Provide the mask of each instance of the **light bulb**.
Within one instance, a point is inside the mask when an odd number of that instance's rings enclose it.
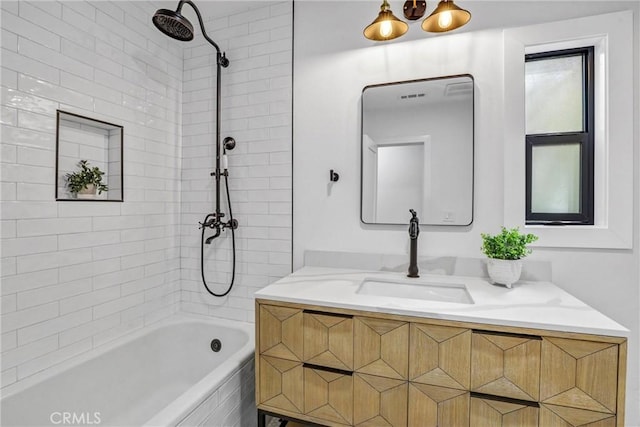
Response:
[[[380,29],[380,35],[385,38],[390,36],[392,33],[393,29],[392,24],[389,20],[386,20],[381,22]]]
[[[438,24],[440,28],[448,28],[452,23],[452,15],[450,11],[445,11],[441,13],[440,13],[438,17]]]

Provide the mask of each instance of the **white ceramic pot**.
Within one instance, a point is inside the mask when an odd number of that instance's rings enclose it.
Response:
[[[95,186],[96,185],[90,184],[78,192],[76,197],[79,199],[94,199],[96,196],[96,192],[97,190]]]
[[[520,277],[522,269],[522,260],[506,260],[489,258],[487,263],[488,273],[493,283],[505,285],[507,288],[511,288],[513,283],[517,282]]]

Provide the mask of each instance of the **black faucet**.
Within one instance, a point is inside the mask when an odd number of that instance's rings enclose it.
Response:
[[[419,233],[419,221],[416,213],[413,209],[409,209],[412,216],[409,223],[410,249],[410,262],[407,276],[410,277],[415,278],[419,277],[418,271],[417,260],[417,241]]]

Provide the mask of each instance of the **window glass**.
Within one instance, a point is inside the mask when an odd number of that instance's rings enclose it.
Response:
[[[526,108],[526,131],[527,135],[536,134],[584,131],[583,118],[583,55],[578,55],[529,61],[525,62]]]
[[[540,145],[532,147],[532,194],[531,209],[533,213],[580,213],[581,148],[579,144],[564,144],[562,145]]]
[[[594,219],[594,84],[593,47],[579,48],[529,54],[525,56],[526,160],[526,224],[594,225]]]

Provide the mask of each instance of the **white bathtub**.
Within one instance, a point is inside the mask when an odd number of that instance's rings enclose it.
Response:
[[[254,327],[249,323],[232,322],[191,315],[177,315],[156,325],[135,332],[123,339],[94,350],[76,359],[2,389],[1,412],[1,425],[7,427],[22,426],[98,425],[103,426],[172,426],[176,425],[251,426],[256,424],[253,369]],[[216,338],[222,342],[222,349],[218,352],[211,351],[211,341]]]

